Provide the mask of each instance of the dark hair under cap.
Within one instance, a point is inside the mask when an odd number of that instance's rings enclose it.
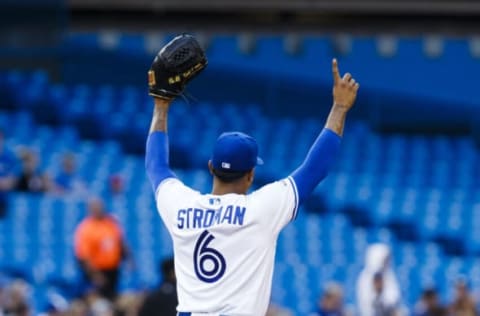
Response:
[[[248,171],[233,172],[229,172],[215,169],[216,168],[212,168],[212,171],[215,177],[216,177],[223,182],[227,183],[231,183],[236,181],[244,176]]]

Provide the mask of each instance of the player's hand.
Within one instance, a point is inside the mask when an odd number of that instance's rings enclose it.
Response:
[[[332,64],[332,70],[334,82],[333,91],[334,105],[342,108],[346,111],[350,110],[354,103],[356,98],[357,92],[359,88],[359,83],[354,79],[350,73],[346,72],[342,78],[338,68],[338,63],[336,59],[333,59]]]

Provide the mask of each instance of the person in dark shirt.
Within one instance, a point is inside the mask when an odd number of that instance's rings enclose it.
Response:
[[[312,316],[345,316],[348,314],[345,310],[343,304],[343,292],[342,287],[338,284],[334,282],[329,282],[325,287],[324,291],[318,302],[318,309],[316,313],[312,314]]]
[[[4,309],[4,316],[30,316],[30,309],[27,300],[28,285],[22,280],[16,280],[7,288],[7,297]]]
[[[176,279],[174,269],[174,263],[173,258],[168,258],[162,262],[161,267],[163,277],[163,281],[157,289],[149,294],[147,296],[139,312],[139,316],[176,316],[177,314],[176,307],[178,303],[176,288]]]
[[[420,301],[416,305],[414,309],[414,316],[444,316],[448,315],[448,311],[439,301],[437,292],[435,288],[428,288],[423,291]]]
[[[15,190],[21,192],[26,192],[39,193],[48,191],[50,187],[50,183],[48,175],[41,173],[38,168],[39,160],[37,155],[32,151],[28,149],[24,149],[20,154],[20,156],[22,163],[22,169],[18,178],[16,184]]]
[[[449,307],[449,315],[456,316],[476,316],[480,315],[479,311],[477,309],[477,303],[474,296],[470,292],[469,284],[465,277],[460,277],[455,283],[455,297],[453,301]]]
[[[55,183],[57,191],[62,192],[60,193],[70,192],[74,190],[78,184],[78,181],[76,173],[76,169],[75,158],[72,153],[67,153],[63,155],[61,165],[61,169],[55,178]]]

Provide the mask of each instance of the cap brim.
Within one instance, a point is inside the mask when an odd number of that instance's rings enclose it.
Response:
[[[256,165],[263,165],[264,163],[263,159],[259,157],[257,157],[257,160]]]

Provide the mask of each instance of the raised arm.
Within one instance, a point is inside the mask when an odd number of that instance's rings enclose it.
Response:
[[[163,180],[175,176],[169,167],[169,149],[167,131],[167,127],[168,111],[172,100],[177,96],[181,95],[187,83],[202,71],[206,67],[207,61],[203,50],[193,36],[187,34],[183,34],[174,38],[161,49],[155,58],[148,73],[149,94],[154,97],[154,110],[146,146],[146,155],[145,162],[146,170],[154,191]]]
[[[339,72],[337,62],[335,58],[332,62],[332,69],[334,81],[333,93],[334,103],[331,109],[325,126],[310,149],[304,161],[291,175],[296,184],[299,198],[299,204],[303,202],[320,182],[325,178],[334,161],[339,152],[341,139],[343,135],[344,126],[347,113],[353,106],[359,86],[348,72],[342,78]]]
[[[154,107],[152,119],[146,145],[146,154],[145,163],[147,174],[154,190],[155,191],[158,186],[164,179],[175,176],[169,166],[169,150],[167,130],[168,112],[171,100],[154,97]]]

